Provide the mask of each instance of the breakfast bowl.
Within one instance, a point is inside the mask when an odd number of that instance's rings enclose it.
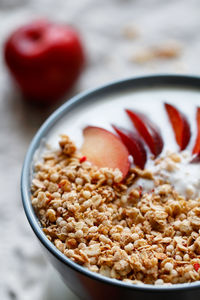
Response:
[[[24,163],[21,180],[21,192],[24,209],[28,220],[41,245],[45,255],[60,274],[66,285],[81,299],[146,299],[150,298],[159,299],[187,299],[192,298],[197,300],[200,295],[200,289],[198,255],[198,251],[193,248],[196,254],[193,253],[193,261],[194,272],[189,269],[188,275],[182,274],[180,279],[176,270],[172,270],[175,275],[175,281],[169,282],[169,278],[172,258],[167,258],[166,253],[159,257],[161,269],[165,267],[167,271],[160,277],[151,284],[151,281],[143,282],[139,280],[121,280],[117,276],[105,276],[78,263],[58,249],[47,234],[48,228],[42,228],[42,223],[33,207],[32,184],[35,172],[35,164],[40,161],[46,148],[56,149],[61,134],[67,134],[74,141],[79,149],[83,141],[82,128],[89,125],[103,127],[105,131],[112,128],[111,124],[131,126],[123,109],[138,109],[156,123],[163,136],[164,146],[161,141],[157,143],[161,149],[155,156],[159,155],[162,149],[166,149],[169,145],[175,151],[184,150],[187,146],[189,152],[194,153],[194,148],[196,132],[195,110],[199,103],[200,87],[200,78],[191,76],[173,75],[160,75],[126,79],[115,82],[83,93],[66,102],[51,115],[41,127],[33,139],[27,153]],[[173,121],[171,126],[162,109],[164,101],[176,105],[184,111],[183,116],[187,115],[192,127],[188,130],[186,118],[179,114],[179,121],[183,120],[182,140],[177,136],[177,132],[173,132]],[[181,172],[186,175],[177,179],[168,169],[165,173],[170,182],[170,175],[174,186],[178,180],[177,188],[182,192],[189,182],[188,194],[192,197],[193,188],[191,178],[197,176],[192,172],[198,171],[198,158],[196,164],[187,164],[185,174],[181,166]],[[175,258],[178,262],[178,271],[187,273],[182,265],[187,265],[188,257],[187,252],[180,258],[181,251],[188,251],[184,247]],[[195,223],[196,238],[199,234],[198,224]],[[196,183],[195,197],[199,196],[198,191],[199,187]],[[134,250],[134,245],[132,249],[125,248],[130,255]],[[192,131],[190,143],[186,135]],[[167,263],[163,266],[161,261],[167,259]],[[176,231],[177,237],[181,236],[180,231]],[[154,271],[149,269],[149,273],[153,276]],[[85,161],[85,155],[79,159]],[[152,154],[147,154],[150,161]],[[193,234],[192,229],[187,238]],[[147,274],[144,266],[143,273]],[[184,213],[180,217],[184,220]],[[94,148],[98,146],[94,142]],[[188,171],[188,165],[192,171]],[[108,149],[104,148],[109,155]],[[177,143],[180,149],[177,150]],[[133,273],[130,278],[134,278]]]

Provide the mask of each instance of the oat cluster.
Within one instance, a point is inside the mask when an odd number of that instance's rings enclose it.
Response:
[[[200,199],[188,200],[181,196],[167,183],[154,181],[155,189],[148,193],[144,193],[140,187],[132,187],[140,177],[150,180],[155,180],[149,170],[130,169],[126,179],[122,182],[122,174],[118,169],[114,170],[106,168],[98,169],[83,158],[74,145],[67,136],[62,136],[60,143],[60,150],[50,152],[44,155],[43,160],[35,165],[35,172],[32,184],[32,203],[44,232],[53,244],[70,259],[94,272],[113,278],[133,283],[160,284],[171,284],[189,282],[200,280]]]

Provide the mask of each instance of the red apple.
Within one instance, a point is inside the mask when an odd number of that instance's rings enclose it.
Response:
[[[112,133],[100,127],[88,126],[83,130],[84,140],[81,150],[82,154],[86,156],[88,161],[89,161],[95,165],[100,168],[102,167],[106,167],[114,169],[118,168],[123,174],[123,179],[127,175],[130,165],[128,158],[129,154],[127,149],[118,137]]]
[[[142,137],[150,149],[151,153],[156,157],[162,152],[163,146],[163,140],[161,136],[159,128],[145,115],[139,112],[134,111],[132,110],[126,109],[126,111],[136,129]]]
[[[184,150],[187,146],[190,140],[191,135],[190,126],[188,121],[185,115],[181,112],[175,107],[167,103],[165,103],[165,108],[172,126],[175,136],[176,141],[179,146],[180,150]]]
[[[6,63],[10,71],[18,85],[27,99],[43,104],[48,104],[55,101],[65,94],[74,84],[82,71],[85,59],[82,45],[77,32],[74,29],[67,25],[56,24],[45,20],[38,20],[22,26],[13,32],[6,41],[4,50]]]
[[[112,126],[116,132],[120,137],[122,141],[127,148],[131,156],[132,155],[134,159],[134,164],[142,169],[144,168],[146,161],[147,157],[145,147],[144,149],[144,145],[138,133],[134,130],[135,131],[130,131],[126,129],[112,125]]]

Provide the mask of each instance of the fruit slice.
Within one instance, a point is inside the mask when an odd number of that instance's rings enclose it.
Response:
[[[122,173],[124,178],[127,174],[130,167],[130,163],[128,159],[129,154],[127,149],[120,139],[112,133],[100,127],[88,126],[83,130],[84,140],[81,150],[82,154],[86,156],[89,161],[98,167],[106,167],[114,169],[118,168]]]
[[[122,141],[127,148],[131,156],[132,155],[134,159],[134,164],[142,169],[144,168],[146,161],[147,157],[143,142],[142,142],[140,137],[138,133],[134,130],[135,131],[130,131],[126,129],[112,125],[112,126],[116,132],[120,137]]]
[[[195,154],[193,158],[191,159],[190,163],[200,163],[200,152],[196,154]]]
[[[171,105],[167,103],[164,104],[164,105],[171,123],[175,136],[176,141],[179,146],[180,150],[184,150],[187,146],[190,140],[191,135],[190,126],[185,115],[178,110],[178,109]]]
[[[126,109],[126,112],[137,130],[147,144],[150,149],[150,150],[155,156],[156,157],[162,152],[163,146],[163,140],[161,136],[159,128],[151,121],[149,120],[147,116],[141,113]]]
[[[197,127],[197,135],[194,147],[192,153],[195,154],[200,154],[200,107],[197,107],[196,115]]]

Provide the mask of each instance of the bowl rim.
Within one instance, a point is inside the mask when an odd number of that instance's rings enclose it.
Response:
[[[76,271],[94,280],[100,281],[107,284],[144,292],[168,292],[189,290],[193,289],[200,288],[200,281],[196,281],[191,283],[187,283],[168,285],[135,284],[121,281],[116,279],[106,277],[85,268],[72,261],[57,249],[52,242],[50,242],[42,230],[38,220],[34,212],[30,199],[30,173],[33,157],[35,152],[39,146],[41,140],[51,129],[58,120],[62,117],[70,110],[80,103],[82,103],[95,96],[102,96],[105,94],[110,93],[129,88],[143,88],[163,86],[184,86],[192,88],[200,88],[200,76],[172,74],[161,74],[157,75],[138,76],[110,82],[99,87],[87,90],[73,97],[63,104],[50,115],[36,133],[31,142],[24,160],[21,177],[21,196],[24,210],[29,223],[37,237],[46,249],[61,262]]]

